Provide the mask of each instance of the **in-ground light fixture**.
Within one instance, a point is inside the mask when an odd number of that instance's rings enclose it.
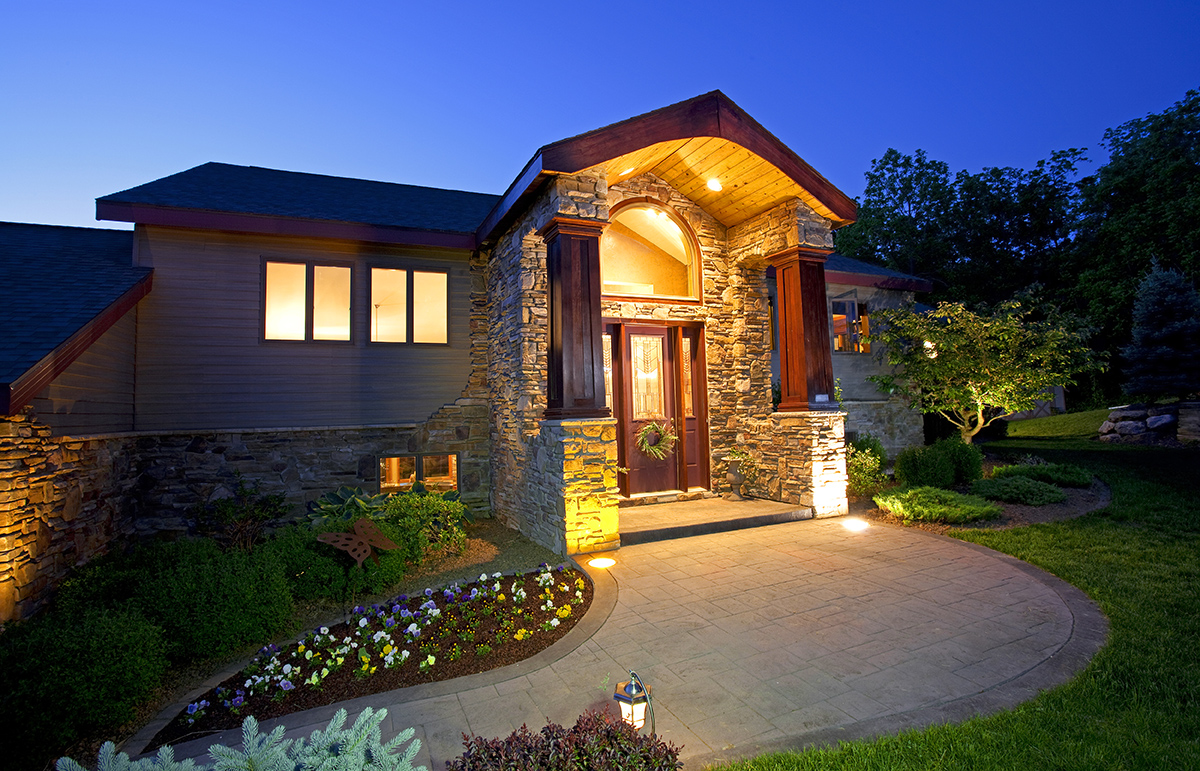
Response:
[[[638,731],[644,726],[647,709],[649,709],[651,725],[651,734],[655,734],[655,726],[653,708],[649,688],[645,686],[638,675],[630,669],[630,681],[618,683],[615,689],[613,697],[620,706],[622,719]]]

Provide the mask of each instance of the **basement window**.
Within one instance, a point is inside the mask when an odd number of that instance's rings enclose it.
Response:
[[[380,491],[386,493],[410,491],[419,480],[428,492],[446,492],[458,489],[458,459],[456,454],[423,454],[419,455],[387,456],[380,458]]]

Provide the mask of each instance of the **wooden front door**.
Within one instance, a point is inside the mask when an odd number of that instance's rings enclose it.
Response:
[[[623,496],[708,487],[708,453],[703,346],[703,328],[699,325],[652,326],[609,321],[605,326],[604,343],[606,386],[610,406],[618,422],[619,465],[628,470],[620,476]],[[651,422],[668,425],[679,438],[671,452],[658,460],[639,449],[636,440],[637,434]]]

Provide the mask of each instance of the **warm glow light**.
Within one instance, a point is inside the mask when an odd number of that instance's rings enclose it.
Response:
[[[588,562],[589,566],[604,569],[610,568],[617,563],[614,559],[606,557],[593,558]]]
[[[715,192],[719,192],[723,189],[720,181],[716,178],[712,178],[707,181],[707,187],[711,190]]]
[[[869,525],[865,520],[854,518],[847,518],[842,521],[843,527],[853,532],[860,532],[868,529]]]
[[[626,169],[620,173],[620,176],[625,176],[631,174],[635,169],[635,167],[631,167],[627,169]]]

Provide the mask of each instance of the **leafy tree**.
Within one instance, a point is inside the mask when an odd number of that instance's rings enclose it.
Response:
[[[912,308],[880,309],[869,341],[883,345],[885,360],[895,368],[893,373],[869,377],[882,391],[902,395],[924,413],[940,413],[959,429],[962,440],[968,444],[980,430],[1003,414],[1032,408],[1050,387],[1069,383],[1071,374],[1093,367],[1084,334],[1059,321],[1032,321],[1020,302],[1008,301],[989,313],[974,313],[960,303],[941,302],[931,312],[919,313]]]
[[[1090,325],[1097,329],[1097,344],[1112,352],[1129,343],[1138,281],[1156,262],[1166,268],[1179,270],[1193,279],[1200,276],[1200,91],[1190,89],[1182,100],[1163,112],[1132,120],[1105,132],[1102,144],[1109,150],[1110,159],[1091,176],[1080,182],[1082,222],[1076,248],[1064,264],[1061,272],[1077,277],[1068,294],[1076,310],[1085,314]],[[1114,398],[1124,373],[1113,372],[1105,392]]]
[[[1156,265],[1140,283],[1133,311],[1132,344],[1121,351],[1127,363],[1125,389],[1130,394],[1155,400],[1164,396],[1184,397],[1200,389],[1200,295],[1183,274]]]
[[[934,299],[960,301],[970,305],[999,302],[1034,283],[1053,283],[1060,274],[1054,268],[1058,253],[1070,248],[1077,223],[1078,197],[1074,181],[1077,163],[1084,158],[1082,150],[1059,151],[1029,171],[1013,168],[985,168],[976,175],[961,171],[951,177],[946,163],[929,159],[920,149],[911,157],[890,148],[883,157],[873,162],[856,223],[837,232],[836,246],[846,256],[879,264],[935,281]]]

